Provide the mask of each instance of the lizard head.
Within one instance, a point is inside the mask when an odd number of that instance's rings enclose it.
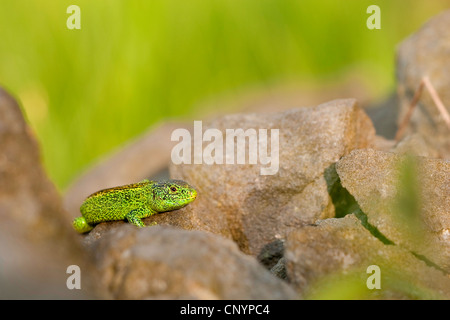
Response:
[[[154,183],[151,187],[152,191],[150,201],[150,207],[154,210],[158,212],[164,212],[179,209],[194,201],[197,195],[197,191],[190,185],[184,181],[180,180],[168,180],[166,181],[158,181]]]

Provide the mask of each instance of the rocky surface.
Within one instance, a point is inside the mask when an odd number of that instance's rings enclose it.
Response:
[[[399,123],[404,118],[414,94],[424,76],[428,76],[431,83],[435,88],[445,107],[450,113],[450,93],[448,89],[450,85],[450,57],[448,53],[450,49],[450,9],[429,20],[422,28],[402,42],[398,49],[396,74],[397,74],[400,108]],[[450,131],[428,93],[424,90],[418,106],[413,112],[410,125],[410,132],[416,132],[423,136],[429,144],[439,151],[440,157],[445,158],[450,158],[450,141],[449,137]]]
[[[380,151],[391,151],[398,154],[419,156],[433,158],[439,158],[439,152],[432,146],[428,144],[424,138],[419,134],[415,133],[406,136],[400,141],[396,144],[385,150]]]
[[[342,184],[355,198],[362,210],[368,216],[368,222],[377,228],[386,237],[395,243],[425,257],[450,273],[450,167],[450,160],[430,159],[419,157],[409,158],[396,154],[367,149],[353,151],[338,162],[336,168]],[[414,181],[409,180],[403,181],[401,175],[404,170],[412,170]],[[406,203],[402,204],[397,203],[402,197],[406,197]],[[406,167],[409,159],[414,167],[410,168]],[[416,186],[404,185],[415,182]],[[411,193],[406,195],[401,194],[406,191]],[[413,207],[417,200],[417,207]]]
[[[70,227],[70,223],[63,212],[61,199],[56,189],[47,177],[40,163],[40,156],[39,147],[32,132],[24,120],[18,103],[7,92],[0,88],[0,248],[0,297],[4,299],[27,298],[36,298],[36,292],[39,298],[66,298],[89,297],[83,292],[68,290],[66,286],[67,268],[71,264],[83,265],[82,253],[81,248]],[[87,276],[83,284],[88,283]]]
[[[303,298],[323,298],[328,296],[330,291],[334,291],[333,298],[340,299],[450,299],[450,279],[447,274],[427,264],[402,247],[394,245],[387,245],[371,234],[353,214],[343,218],[322,220],[313,226],[306,226],[291,233],[286,240],[285,254],[287,274],[291,284],[301,293]],[[379,267],[381,279],[380,284],[382,289],[370,289],[366,286],[367,280],[371,274],[366,271],[371,264]]]
[[[295,299],[297,296],[294,290],[285,283],[268,272],[253,258],[242,253],[232,241],[204,231],[187,231],[172,227],[155,226],[143,229],[138,229],[130,225],[125,225],[109,231],[101,239],[91,242],[89,247],[94,253],[96,266],[100,272],[99,283],[107,289],[107,294],[110,298],[127,299],[271,299]]]
[[[203,125],[203,129],[215,128],[226,134],[226,128],[259,129],[280,129],[279,146],[279,171],[273,175],[260,175],[261,165],[244,164],[240,165],[171,165],[171,176],[189,181],[198,189],[199,195],[193,207],[199,213],[194,216],[199,229],[206,225],[210,231],[230,237],[237,242],[243,251],[256,255],[265,244],[285,235],[299,226],[336,215],[335,210],[329,194],[325,171],[343,156],[356,148],[365,148],[372,144],[375,132],[369,118],[358,106],[354,99],[332,101],[315,107],[295,109],[286,112],[267,114],[246,114],[225,116]]]
[[[285,258],[283,257],[278,260],[278,261],[270,270],[271,273],[281,279],[286,280],[287,280],[287,276],[285,262]]]
[[[61,214],[61,202],[56,190],[46,176],[41,165],[35,165],[40,162],[40,156],[39,147],[32,132],[24,120],[19,105],[6,91],[0,88],[0,148],[1,152],[0,163],[0,214],[4,222],[0,225],[5,226],[6,220],[13,224],[22,225],[23,229],[17,230],[24,233],[20,237],[28,237],[32,240],[48,239],[54,237],[65,237],[64,226],[64,218]],[[27,233],[33,229],[40,232]]]
[[[264,246],[256,257],[259,262],[268,269],[270,269],[274,267],[284,255],[284,240],[278,239],[272,242],[271,242]]]

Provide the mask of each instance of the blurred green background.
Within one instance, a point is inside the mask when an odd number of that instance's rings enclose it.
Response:
[[[319,87],[325,79],[340,82],[349,69],[356,70],[369,85],[372,99],[380,99],[395,90],[395,47],[404,38],[415,31],[432,16],[450,6],[450,1],[424,0],[403,1],[327,0],[199,0],[109,1],[0,0],[0,84],[19,99],[41,144],[45,166],[51,178],[62,191],[86,167],[101,156],[146,130],[151,125],[168,117],[202,118],[202,110],[198,108],[200,102],[225,92],[232,95],[256,85],[264,89],[285,83],[302,82]],[[81,9],[81,30],[70,30],[66,27],[67,7],[76,3]],[[381,30],[368,30],[366,8],[375,3],[381,8]]]

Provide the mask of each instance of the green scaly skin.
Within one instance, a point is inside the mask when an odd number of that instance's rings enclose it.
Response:
[[[179,180],[153,181],[145,180],[138,183],[101,190],[89,196],[80,207],[82,216],[74,219],[73,224],[74,229],[80,233],[90,232],[97,223],[108,221],[127,220],[131,223],[139,227],[145,226],[141,219],[162,212],[172,211],[183,207],[195,200],[197,193],[195,189],[184,181]]]

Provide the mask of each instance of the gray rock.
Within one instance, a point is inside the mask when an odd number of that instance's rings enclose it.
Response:
[[[364,150],[356,150],[344,157],[335,165],[343,186],[353,195],[363,212],[367,215],[369,224],[375,226],[383,235],[396,244],[425,257],[448,273],[450,272],[450,170],[450,161],[446,160],[418,157],[408,158],[403,155],[368,149]],[[405,170],[408,175],[404,176]]]
[[[290,282],[304,298],[368,299],[450,299],[450,279],[444,272],[426,264],[408,251],[398,246],[385,244],[363,227],[360,221],[353,215],[348,215],[343,218],[335,218],[318,221],[317,226],[305,226],[289,234],[285,246],[285,255],[287,275]],[[368,289],[367,281],[373,272],[367,272],[368,266],[377,265],[380,269],[380,289]]]
[[[285,258],[283,257],[278,260],[278,261],[270,270],[270,272],[279,278],[285,280],[287,279],[287,275],[285,263]]]
[[[448,89],[450,85],[450,57],[448,53],[450,49],[450,9],[434,17],[419,30],[401,43],[397,53],[397,65],[396,69],[400,107],[399,122],[403,120],[416,89],[424,76],[428,76],[446,108],[450,113],[450,93]],[[431,146],[438,150],[442,158],[450,158],[450,141],[449,136],[450,132],[429,94],[424,90],[419,104],[412,114],[410,132],[416,132],[422,135]]]
[[[398,128],[397,122],[399,105],[397,92],[394,92],[381,102],[374,103],[369,105],[364,108],[365,111],[372,121],[376,131],[377,135],[387,139],[394,139]]]
[[[354,99],[332,101],[315,107],[297,109],[273,114],[241,114],[225,116],[203,124],[203,129],[212,128],[219,129],[225,138],[226,129],[279,129],[279,171],[274,175],[261,175],[260,170],[263,165],[257,164],[222,165],[192,164],[172,165],[170,169],[172,178],[178,178],[188,181],[199,190],[198,198],[188,210],[199,211],[192,214],[191,226],[195,229],[204,229],[233,239],[244,252],[257,255],[264,245],[278,238],[283,238],[286,234],[302,225],[335,216],[335,210],[328,191],[329,187],[324,176],[325,170],[347,153],[356,148],[365,148],[372,144],[374,137],[374,129],[369,118],[357,105]],[[248,142],[245,149],[248,153]]]
[[[47,176],[41,165],[39,147],[31,130],[24,120],[19,105],[7,92],[0,88],[0,271],[0,298],[6,299],[57,298],[85,298],[91,295],[88,291],[70,290],[66,287],[67,269],[69,265],[75,264],[88,271],[80,245],[71,229],[71,225],[64,212],[61,199],[56,189]],[[83,277],[82,288],[87,289],[88,277]]]
[[[268,269],[270,269],[275,266],[278,262],[283,256],[284,250],[284,241],[280,239],[278,239],[274,241],[269,243],[262,248],[260,253],[258,254],[257,259],[260,263]]]
[[[417,134],[411,134],[406,136],[393,147],[389,151],[400,154],[408,155],[412,155],[433,158],[439,158],[439,152],[426,142],[422,135],[415,133]]]
[[[64,238],[68,220],[63,219],[61,201],[54,186],[47,177],[40,163],[40,156],[39,147],[33,133],[24,120],[19,105],[6,91],[0,88],[0,213],[0,217],[3,221],[2,226],[6,224],[6,220],[23,227],[17,228],[18,232],[26,232],[20,237],[29,237],[29,240],[34,241],[55,237]],[[39,232],[27,233],[32,229],[39,230]]]
[[[253,258],[242,253],[232,241],[210,233],[201,231],[189,231],[171,227],[156,226],[140,229],[130,225],[125,225],[104,234],[101,239],[90,242],[89,249],[93,254],[95,263],[99,271],[98,284],[104,287],[107,298],[130,299],[296,299],[296,293],[285,283],[271,274]]]

